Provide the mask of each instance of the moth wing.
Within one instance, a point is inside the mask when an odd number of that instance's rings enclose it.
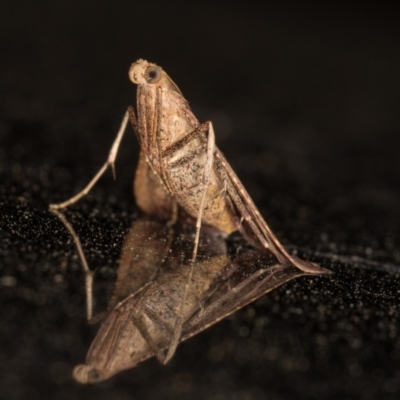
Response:
[[[260,258],[260,251],[252,257],[248,257],[244,260],[238,260],[230,266],[234,269],[228,278],[217,280],[201,300],[202,305],[196,313],[185,322],[183,330],[182,340],[185,340],[216,323],[260,297],[287,282],[297,277],[311,275],[296,268],[291,265],[276,264],[276,260],[270,255],[264,253]],[[315,268],[312,274],[323,274],[325,270]]]
[[[228,203],[233,207],[233,213],[237,216],[239,225],[239,230],[251,244],[260,249],[270,248],[281,264],[290,264],[305,272],[312,273],[320,268],[311,262],[301,260],[294,256],[289,255],[276,237],[263,218],[249,195],[237,176],[219,149],[217,147],[213,157],[215,162],[214,171],[221,180],[222,184],[226,187],[226,194],[229,199]]]

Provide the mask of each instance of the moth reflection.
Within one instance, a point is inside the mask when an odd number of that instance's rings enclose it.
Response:
[[[86,363],[76,366],[73,373],[74,378],[81,383],[92,383],[104,380],[123,370],[133,367],[154,355],[164,363],[166,350],[170,347],[177,321],[182,322],[182,329],[177,342],[186,340],[287,281],[300,276],[323,274],[324,270],[316,266],[314,271],[306,273],[290,265],[280,265],[272,252],[249,249],[241,250],[236,246],[228,245],[216,228],[204,226],[201,231],[199,250],[190,281],[189,279],[190,267],[195,229],[193,225],[177,224],[173,228],[147,217],[137,220],[132,226],[123,245],[115,288],[108,307],[108,314],[104,319],[86,357]],[[181,302],[186,287],[187,292],[185,302]]]

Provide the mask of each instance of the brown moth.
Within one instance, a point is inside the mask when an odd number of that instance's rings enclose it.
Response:
[[[325,270],[315,267],[313,273],[305,273],[289,264],[281,264],[270,250],[263,251],[247,249],[231,252],[233,256],[228,256],[227,245],[223,237],[217,229],[208,226],[201,230],[198,255],[192,262],[192,246],[195,229],[194,224],[177,223],[172,227],[146,216],[134,222],[123,244],[114,292],[109,302],[108,311],[88,352],[85,364],[76,365],[73,373],[74,379],[81,383],[94,383],[102,381],[155,355],[160,362],[165,362],[164,351],[168,349],[175,332],[176,320],[182,320],[181,341],[190,338],[261,296],[288,281],[301,276],[324,274]],[[60,212],[55,212],[66,226],[74,238],[88,279],[92,279],[92,274],[88,268],[79,239],[71,226]],[[183,306],[182,302],[192,264],[194,268]]]
[[[286,266],[292,266],[305,273],[314,273],[316,265],[288,254],[264,220],[237,176],[215,144],[215,136],[211,120],[201,123],[197,120],[179,89],[161,67],[143,60],[139,60],[130,67],[129,79],[137,85],[137,117],[134,108],[129,107],[125,115],[107,161],[85,189],[69,200],[61,204],[51,205],[54,210],[68,206],[85,196],[109,166],[114,170],[114,163],[120,142],[129,119],[140,144],[141,150],[134,185],[134,190],[137,204],[143,212],[175,222],[182,214],[196,220],[196,232],[193,246],[192,259],[186,284],[181,300],[181,316],[177,318],[167,353],[162,362],[167,362],[173,355],[182,335],[184,309],[198,250],[201,224],[210,225],[226,235],[238,230],[254,245],[260,249],[268,250],[274,254],[279,264]]]
[[[133,108],[129,107],[125,115],[107,161],[86,188],[72,198],[60,204],[51,205],[51,209],[60,209],[72,204],[86,195],[109,166],[113,168],[119,145],[129,118],[140,144],[141,150],[134,186],[135,197],[139,208],[146,213],[164,218],[175,218],[179,208],[195,219],[197,228],[193,257],[195,259],[201,223],[215,227],[227,235],[239,229],[253,245],[259,248],[269,248],[282,264],[291,264],[303,271],[313,271],[315,265],[288,254],[262,217],[249,195],[215,143],[215,137],[212,122],[199,123],[182,94],[177,86],[161,67],[140,59],[132,65],[129,71],[129,79],[137,85],[137,117]]]

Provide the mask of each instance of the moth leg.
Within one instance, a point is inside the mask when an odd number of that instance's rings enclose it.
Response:
[[[203,180],[203,191],[196,223],[196,233],[193,253],[192,258],[192,265],[196,258],[199,241],[201,224],[202,216],[205,204],[206,196],[207,192],[210,182],[210,178],[213,165],[214,157],[213,158],[215,147],[215,136],[212,124],[209,120],[208,125],[208,136],[206,154],[206,162],[204,167]],[[191,278],[192,273],[189,277]]]
[[[165,364],[168,363],[175,353],[176,349],[178,345],[181,340],[182,334],[182,329],[183,321],[182,316],[180,316],[176,319],[176,323],[174,329],[174,330],[165,359],[163,363]]]
[[[75,203],[88,194],[92,188],[102,176],[109,166],[111,166],[113,173],[115,179],[115,161],[119,147],[120,143],[125,132],[128,121],[131,113],[129,108],[125,113],[115,140],[114,141],[109,154],[108,158],[106,162],[94,177],[84,189],[80,192],[68,200],[58,204],[50,204],[50,209],[53,210],[62,209],[71,205]]]
[[[87,319],[90,323],[92,321],[93,305],[93,281],[94,271],[91,271],[89,267],[85,256],[82,247],[80,239],[71,225],[63,214],[55,209],[50,209],[61,221],[70,233],[75,243],[83,268],[85,275],[86,302]]]
[[[171,332],[170,327],[166,325],[158,315],[141,303],[138,303],[136,307],[131,313],[129,317],[134,321],[136,327],[147,343],[160,363],[165,364],[169,361],[173,354],[169,357],[165,355],[163,350],[165,345],[165,342],[160,341],[160,343],[156,342],[150,333],[147,325],[143,318],[144,315],[151,320],[152,323],[157,326],[157,330],[162,333],[166,332],[169,339],[171,336]],[[180,340],[180,336],[178,342],[178,344]]]
[[[165,357],[162,350],[154,340],[150,334],[147,328],[145,321],[143,321],[138,312],[141,309],[133,311],[130,317],[134,322],[136,327],[147,343],[160,363],[165,364],[166,364]]]
[[[173,199],[172,204],[172,210],[170,218],[168,222],[167,221],[167,226],[170,228],[174,226],[177,223],[178,219],[179,210],[177,202]]]

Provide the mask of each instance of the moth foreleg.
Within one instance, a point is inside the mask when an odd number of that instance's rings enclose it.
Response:
[[[84,189],[80,192],[68,200],[58,204],[50,204],[50,209],[55,210],[62,209],[71,205],[75,203],[88,194],[93,187],[105,172],[110,165],[115,179],[115,161],[119,147],[121,141],[127,125],[130,115],[130,110],[128,109],[125,114],[121,123],[119,130],[111,148],[108,158],[106,162],[94,177]]]

